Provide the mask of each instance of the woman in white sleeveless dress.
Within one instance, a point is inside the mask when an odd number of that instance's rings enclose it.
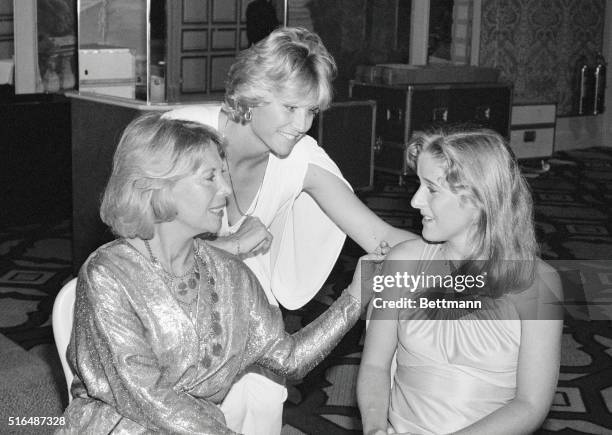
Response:
[[[229,198],[220,237],[211,243],[230,252],[240,255],[258,278],[271,304],[297,309],[307,303],[320,289],[336,261],[347,235],[369,253],[387,243],[391,245],[416,237],[412,233],[392,227],[369,210],[355,195],[335,164],[313,138],[306,135],[317,112],[329,107],[332,97],[332,80],[336,71],[335,63],[318,36],[305,29],[284,28],[276,30],[266,39],[239,54],[228,75],[225,98],[223,104],[194,106],[170,112],[167,116],[198,121],[217,128],[225,139],[225,151],[228,164],[227,178],[234,192]],[[287,395],[283,380],[269,374],[247,373],[231,390],[222,407],[230,428],[247,435],[276,435],[281,431],[282,405]]]

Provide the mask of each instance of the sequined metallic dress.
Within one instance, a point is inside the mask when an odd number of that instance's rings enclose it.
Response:
[[[74,325],[68,352],[69,361],[76,375],[71,390],[73,400],[65,411],[66,425],[58,433],[167,433],[234,434],[226,426],[223,414],[218,406],[237,377],[251,364],[257,364],[289,378],[301,378],[322,360],[356,322],[361,311],[359,302],[346,292],[319,318],[295,334],[286,334],[279,308],[269,304],[255,276],[237,257],[197,241],[196,258],[200,272],[199,295],[195,312],[192,317],[180,305],[166,283],[163,270],[121,238],[96,250],[82,267],[78,278]]]

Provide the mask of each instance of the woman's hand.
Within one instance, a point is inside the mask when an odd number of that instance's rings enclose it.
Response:
[[[266,227],[259,218],[252,216],[246,216],[240,227],[236,232],[229,236],[230,241],[234,248],[229,251],[234,253],[243,259],[267,252],[270,248],[273,237]]]
[[[236,255],[243,259],[267,252],[270,248],[273,237],[263,223],[256,217],[250,216],[246,216],[240,227],[235,233],[225,236],[220,236],[212,240],[206,240],[210,245]]]
[[[373,253],[385,256],[390,252],[391,248],[388,242],[384,240],[380,242],[380,243],[374,251]]]
[[[363,256],[359,260],[351,283],[348,288],[348,292],[354,297],[362,302],[362,305],[367,304],[373,295],[373,287],[372,282],[375,275],[380,273],[382,269],[382,263],[386,255],[390,249],[387,243],[383,240],[379,245],[374,252]]]

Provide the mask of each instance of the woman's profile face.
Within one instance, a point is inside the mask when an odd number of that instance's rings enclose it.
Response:
[[[417,163],[417,173],[420,183],[419,188],[411,200],[411,204],[414,208],[419,209],[423,217],[422,221],[423,227],[423,238],[432,242],[451,242],[458,247],[469,249],[471,245],[471,235],[478,217],[478,210],[472,203],[464,199],[459,195],[451,191],[445,179],[444,167],[427,152],[420,152]]]
[[[211,144],[205,151],[205,162],[196,173],[189,175],[177,181],[172,189],[172,194],[177,210],[177,215],[174,222],[180,225],[189,233],[196,235],[206,232],[215,233],[219,230],[226,203],[226,197],[232,192],[223,174],[225,166],[215,147]]]
[[[282,158],[289,155],[298,141],[305,135],[312,125],[313,120],[319,109],[316,99],[310,98],[305,100],[296,97],[288,98],[282,98],[274,94],[269,94],[268,103],[252,109],[252,119],[249,125],[253,133],[260,141],[262,148]]]

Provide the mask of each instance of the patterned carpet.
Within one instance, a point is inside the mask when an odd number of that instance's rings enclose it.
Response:
[[[612,148],[592,148],[587,150],[559,153],[549,160],[552,169],[536,177],[540,165],[526,161],[526,173],[531,173],[530,183],[534,192],[538,236],[542,244],[542,256],[549,260],[612,260]],[[70,220],[65,216],[54,216],[43,222],[0,229],[0,332],[55,371],[58,391],[63,387],[60,369],[52,352],[53,342],[49,317],[54,297],[61,285],[70,278]],[[583,321],[568,317],[565,321],[561,375],[552,408],[540,434],[612,434],[612,331],[610,321]],[[360,433],[361,426],[355,400],[355,381],[363,343],[363,322],[360,322],[344,339],[331,355],[302,381],[289,387],[289,398],[285,406],[283,435],[312,434],[339,435]],[[362,194],[363,200],[382,217],[393,225],[420,232],[420,217],[408,204],[415,187],[414,180],[407,179],[406,186],[398,186],[393,179],[379,177],[375,191]],[[323,310],[350,281],[360,249],[348,241],[326,285],[313,301],[300,310],[285,313],[287,329],[292,331],[307,323]],[[0,420],[0,433],[7,433],[5,422]],[[35,410],[23,410],[23,416],[36,415]],[[612,285],[611,275],[601,279]],[[5,376],[0,365],[0,379]]]

